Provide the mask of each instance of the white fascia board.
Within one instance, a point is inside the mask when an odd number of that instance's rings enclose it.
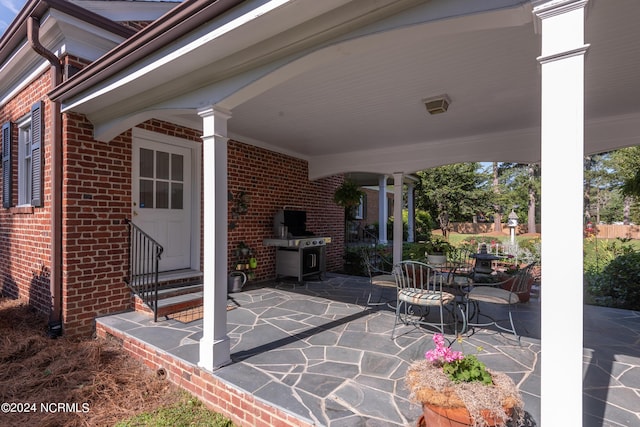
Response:
[[[198,69],[247,48],[328,11],[353,0],[324,0],[320,2],[315,0],[262,0],[243,3],[235,9],[204,26],[195,32],[148,56],[130,68],[121,72],[90,90],[64,103],[64,110],[75,109],[87,113],[81,106],[88,104],[94,99],[123,88],[128,88],[145,77],[149,77],[160,70],[171,73],[175,69],[187,72],[191,69]],[[124,89],[123,94],[132,92]]]
[[[123,38],[97,27],[55,10],[50,10],[41,20],[39,35],[41,44],[57,56],[67,53],[86,59],[94,60],[122,42]],[[34,51],[26,39],[4,63],[0,65],[0,105],[3,105],[14,97],[47,68],[50,64]]]
[[[2,89],[0,93],[0,107],[5,105],[14,98],[34,80],[44,72],[51,65],[47,61],[42,59],[31,68],[30,73],[26,74],[21,74],[8,85],[4,86],[5,80],[1,77],[3,72],[0,72],[0,78],[3,82]]]

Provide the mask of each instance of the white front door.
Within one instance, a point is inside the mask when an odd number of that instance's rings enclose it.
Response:
[[[132,214],[133,222],[141,228],[164,248],[159,265],[160,271],[178,270],[191,267],[192,247],[192,217],[191,212],[192,200],[192,172],[191,168],[192,150],[188,147],[150,139],[150,134],[145,137],[134,137],[133,146],[133,193],[132,200],[133,210]]]

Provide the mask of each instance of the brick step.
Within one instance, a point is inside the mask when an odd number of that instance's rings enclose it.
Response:
[[[202,291],[203,287],[202,282],[200,280],[179,285],[163,285],[161,284],[158,290],[158,300],[162,300],[167,299],[178,296],[200,292]]]
[[[158,300],[158,317],[165,316],[186,310],[196,308],[203,305],[203,290],[200,291],[174,296]]]
[[[159,277],[160,282],[158,292],[158,307],[157,314],[158,318],[182,311],[199,307],[203,304],[203,295],[202,274],[189,270],[175,272],[161,273]],[[135,310],[146,314],[153,315],[152,309],[145,305],[136,295],[134,304]]]

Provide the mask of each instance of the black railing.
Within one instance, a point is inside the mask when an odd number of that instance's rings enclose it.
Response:
[[[345,240],[347,244],[369,244],[374,246],[379,244],[379,239],[376,233],[376,229],[362,226],[361,221],[346,221],[346,227]]]
[[[128,285],[132,290],[147,306],[153,310],[154,316],[154,321],[157,321],[158,303],[159,261],[164,248],[136,225],[129,220],[125,220],[129,227],[130,249],[130,270],[129,274]]]

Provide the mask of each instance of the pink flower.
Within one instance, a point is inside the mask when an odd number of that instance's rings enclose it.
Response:
[[[428,351],[425,353],[425,357],[428,361],[436,363],[448,363],[459,360],[463,360],[464,356],[461,351],[452,351],[449,347],[445,345],[445,341],[442,334],[434,334],[433,339],[434,343],[436,344],[436,348]]]

